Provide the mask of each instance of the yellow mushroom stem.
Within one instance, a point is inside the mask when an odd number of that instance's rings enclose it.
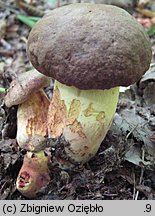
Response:
[[[115,112],[118,100],[119,91],[119,87],[112,88],[108,90],[80,90],[74,87],[69,87],[55,80],[54,88],[53,97],[49,107],[48,115],[47,119],[48,123],[48,133],[51,138],[55,138],[63,135],[68,144],[65,147],[65,151],[68,157],[77,162],[83,163],[89,160],[98,150],[102,141],[106,135],[108,130],[111,125],[112,120]]]

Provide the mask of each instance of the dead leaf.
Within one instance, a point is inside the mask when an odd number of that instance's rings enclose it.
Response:
[[[127,152],[125,156],[125,160],[126,160],[138,166],[141,166],[142,164],[146,166],[150,165],[152,164],[148,161],[146,161],[142,160],[141,155],[141,150],[140,148],[136,146],[132,146],[128,152]]]
[[[4,20],[0,20],[0,40],[5,37],[6,29],[6,21]]]
[[[151,10],[145,9],[135,8],[136,11],[147,17],[151,18],[155,17],[155,12],[149,11]]]
[[[19,30],[19,25],[15,24],[12,25],[12,24],[9,26],[7,26],[6,33],[6,37],[5,38],[9,39],[13,38],[18,37],[17,31]]]
[[[154,81],[155,81],[155,64],[152,64],[150,68],[142,77],[140,81],[139,86],[140,88],[144,86],[141,86],[145,83],[143,82]]]
[[[147,151],[147,154],[151,155],[151,157],[155,158],[155,146],[153,142],[151,141],[150,137],[151,137],[153,133],[150,129],[148,123],[148,119],[145,117],[141,115],[138,115],[136,110],[135,107],[132,109],[124,108],[126,109],[122,110],[120,114],[117,114],[115,115],[113,127],[119,127],[123,134],[124,134],[128,137],[130,135],[134,136],[137,141],[140,141],[145,144],[144,145]],[[149,110],[145,109],[147,110],[144,109],[144,113],[148,112],[148,117],[149,115]]]

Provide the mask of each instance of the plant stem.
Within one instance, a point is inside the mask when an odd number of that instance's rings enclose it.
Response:
[[[7,89],[5,88],[0,88],[0,92],[6,92]]]

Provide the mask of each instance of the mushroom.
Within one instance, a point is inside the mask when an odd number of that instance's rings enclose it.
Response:
[[[10,85],[10,87],[4,99],[5,104],[8,108],[14,105],[18,105],[17,116],[17,141],[20,147],[30,151],[36,151],[41,150],[43,144],[46,137],[48,136],[47,131],[47,113],[49,105],[49,100],[43,90],[43,87],[49,86],[50,79],[37,71],[37,70],[33,69],[19,75],[17,79],[13,80]]]
[[[47,125],[47,114],[49,105],[49,101],[42,89],[31,95],[27,100],[18,106],[17,115],[17,133],[16,137],[18,145],[22,148],[26,149],[27,153],[24,157],[23,164],[17,178],[16,185],[17,189],[25,196],[29,197],[34,197],[39,190],[49,182],[50,178],[48,169],[49,155],[44,152],[47,146],[45,145],[47,144],[46,140],[48,136]]]
[[[43,90],[43,87],[48,86],[50,81],[49,78],[41,74],[34,69],[27,72],[20,74],[17,79],[13,80],[11,84],[8,92],[4,99],[6,106],[10,107],[14,105],[18,105],[17,116],[17,133],[16,137],[18,145],[22,148],[28,150],[24,158],[23,164],[17,178],[16,185],[17,189],[25,196],[30,197],[34,197],[39,190],[48,183],[50,178],[48,169],[49,155],[43,152],[46,148],[47,130],[47,114],[49,105],[49,101],[46,95]]]
[[[115,6],[99,4],[76,3],[55,9],[41,19],[34,27],[30,33],[28,39],[27,53],[32,64],[38,71],[49,77],[55,78],[53,97],[49,107],[47,120],[48,122],[48,135],[52,138],[62,136],[68,144],[65,144],[65,151],[68,157],[77,162],[83,163],[87,161],[96,153],[110,126],[116,109],[119,93],[119,86],[128,86],[138,81],[149,67],[151,59],[151,45],[148,36],[143,28],[129,13],[122,9]]]

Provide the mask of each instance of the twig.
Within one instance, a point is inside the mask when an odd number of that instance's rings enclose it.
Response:
[[[13,56],[15,54],[15,50],[8,50],[0,49],[0,55],[3,56]]]
[[[43,13],[45,12],[32,5],[26,3],[22,0],[16,0],[16,2],[17,6],[23,10],[27,13],[33,16],[37,16],[41,17],[44,16],[45,13]]]
[[[133,201],[135,199],[136,189],[136,185],[135,176],[134,169],[132,173],[133,173]]]
[[[128,138],[130,135],[130,133],[131,135],[133,131],[136,130],[137,126],[138,128],[139,123],[133,127],[131,131],[128,131],[130,132],[126,135],[126,139],[128,139]]]
[[[143,184],[142,183],[144,172],[144,168],[142,165],[141,169],[141,173],[139,181],[139,185]],[[137,190],[135,198],[135,200],[137,200],[139,195],[139,190]],[[144,160],[144,157],[145,153],[144,149],[142,149],[142,160]]]

